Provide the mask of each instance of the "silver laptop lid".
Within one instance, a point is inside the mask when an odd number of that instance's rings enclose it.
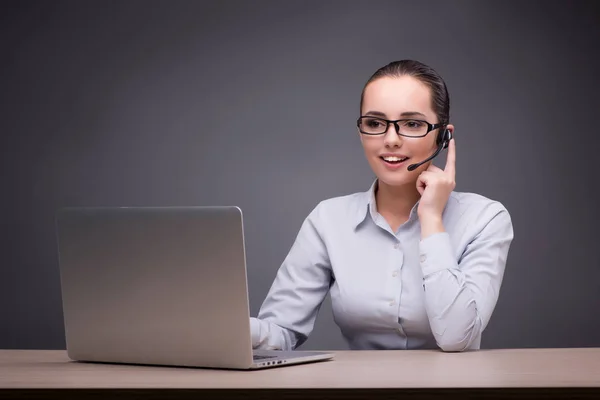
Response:
[[[238,207],[190,207],[126,208],[64,208],[57,213],[58,244],[67,348],[69,356],[74,360],[207,367],[246,368],[252,364],[252,354],[242,215]]]

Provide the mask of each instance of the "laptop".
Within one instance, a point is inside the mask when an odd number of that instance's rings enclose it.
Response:
[[[252,350],[242,210],[233,206],[205,207],[141,207],[63,208],[57,212],[56,223],[67,354],[74,361],[248,370],[283,366],[333,359],[333,353],[314,351],[260,351]]]

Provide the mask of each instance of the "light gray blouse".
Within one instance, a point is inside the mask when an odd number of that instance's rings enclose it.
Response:
[[[329,199],[318,204],[306,218],[289,253],[283,262],[257,317],[250,319],[253,348],[292,350],[303,343],[312,331],[318,311],[326,295],[330,292],[334,319],[351,349],[424,349],[439,348],[445,351],[459,351],[479,348],[482,332],[488,323],[497,302],[513,233],[510,215],[501,203],[473,193],[452,192],[443,213],[444,232],[434,234],[421,241],[417,212],[418,202],[412,209],[408,220],[394,233],[377,210],[374,194],[377,180],[368,191]]]

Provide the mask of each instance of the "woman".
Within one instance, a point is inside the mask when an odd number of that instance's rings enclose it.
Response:
[[[351,349],[440,349],[444,351],[460,351],[479,348],[482,333],[489,321],[497,301],[513,232],[510,215],[502,204],[477,194],[455,192],[455,157],[454,126],[449,123],[449,98],[444,80],[431,68],[414,60],[402,60],[383,66],[369,80],[363,90],[357,125],[364,153],[377,178],[368,191],[322,201],[306,218],[290,251],[280,268],[256,319],[251,317],[253,348],[291,350],[304,343],[312,330],[319,309],[329,290],[331,296],[334,319]],[[434,166],[429,159],[448,145],[447,161],[444,170]]]

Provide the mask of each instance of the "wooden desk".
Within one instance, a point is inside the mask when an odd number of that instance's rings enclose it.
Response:
[[[600,398],[600,348],[577,349],[537,349],[485,350],[461,353],[445,353],[437,351],[338,351],[333,361],[254,371],[235,371],[183,368],[80,363],[69,361],[64,351],[0,350],[0,398],[142,398],[147,399],[170,398],[196,399],[215,398],[274,398],[282,399],[315,398],[464,398],[585,398]]]

